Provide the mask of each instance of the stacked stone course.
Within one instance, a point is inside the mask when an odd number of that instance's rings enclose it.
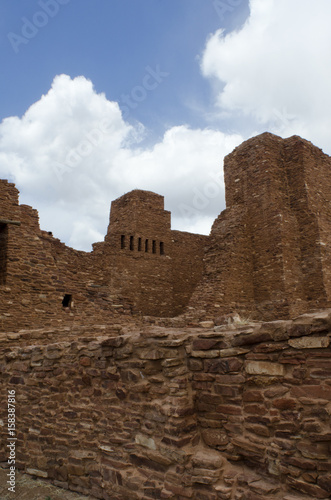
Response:
[[[105,500],[191,499],[202,500],[285,500],[326,499],[331,497],[331,363],[331,281],[331,159],[305,140],[295,137],[284,140],[267,133],[244,143],[225,159],[226,208],[215,221],[209,237],[171,230],[169,212],[164,209],[164,197],[147,191],[135,190],[112,202],[108,231],[104,241],[94,244],[92,253],[73,250],[39,227],[38,212],[27,205],[19,205],[17,188],[6,181],[0,181],[0,332],[1,401],[6,401],[7,389],[15,389],[17,397],[17,466],[28,474],[46,479],[58,486]],[[0,413],[1,444],[6,443],[6,417]],[[1,446],[0,463],[6,466],[6,447]]]
[[[232,326],[178,330],[153,326],[138,328],[130,333],[119,325],[76,329],[75,334],[56,339],[53,332],[35,331],[1,335],[2,401],[8,388],[16,390],[18,433],[17,450],[18,466],[33,476],[46,477],[58,486],[106,500],[162,498],[178,499],[279,500],[328,499],[331,493],[330,417],[331,413],[331,310],[290,320]],[[1,462],[6,462],[6,450],[2,447]],[[5,443],[6,429],[1,427],[2,442]]]
[[[331,239],[331,159],[312,144],[296,136],[285,139],[266,133],[245,142],[224,159],[224,175],[226,191],[226,208],[215,221],[211,231],[209,243],[205,253],[205,271],[202,279],[193,295],[190,305],[206,312],[205,317],[213,319],[221,312],[226,313],[237,310],[254,318],[270,320],[279,318],[289,318],[302,313],[330,305]]]

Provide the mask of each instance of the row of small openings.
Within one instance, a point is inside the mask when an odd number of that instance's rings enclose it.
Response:
[[[157,254],[159,252],[160,256],[165,254],[164,246],[164,242],[159,242],[159,245],[156,240],[152,240],[146,239],[144,240],[140,237],[138,237],[137,242],[137,248],[138,252],[142,252],[144,248],[144,253],[148,253],[150,250],[150,242],[151,244],[151,249],[153,254]],[[135,247],[134,236],[130,236],[129,241],[129,250],[134,252]],[[121,234],[121,249],[126,249],[126,236]]]

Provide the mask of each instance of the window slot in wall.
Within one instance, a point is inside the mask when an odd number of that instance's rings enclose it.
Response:
[[[148,251],[149,243],[147,238],[145,241],[145,251],[147,254]]]
[[[73,303],[72,299],[72,295],[70,294],[65,294],[63,299],[62,302],[62,306],[65,308],[71,308]]]
[[[156,252],[156,242],[157,241],[153,240],[152,245],[152,253],[155,254]]]
[[[138,251],[140,252],[142,249],[142,239],[140,236],[138,239]]]
[[[164,255],[165,254],[164,249],[164,242],[160,242],[160,255]]]
[[[130,236],[130,251],[133,251],[134,249],[134,237],[132,236]]]
[[[125,235],[121,235],[121,249],[124,249],[125,247]]]

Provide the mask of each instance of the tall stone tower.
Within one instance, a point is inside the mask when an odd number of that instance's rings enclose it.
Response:
[[[206,255],[205,276],[193,299],[204,301],[210,313],[217,313],[217,307],[227,311],[244,309],[248,313],[252,312],[259,317],[271,318],[293,316],[310,309],[324,307],[331,302],[331,158],[307,141],[295,136],[285,140],[268,132],[245,142],[224,159],[224,174],[226,190],[226,208],[215,221],[211,233],[210,245]]]
[[[164,197],[153,192],[138,190],[134,190],[113,201],[111,205],[110,220],[107,235],[103,244],[104,268],[109,272],[109,283],[110,289],[117,291],[130,300],[133,307],[133,311],[147,315],[164,316],[174,316],[181,313],[188,302],[202,274],[204,245],[209,238],[206,236],[171,230],[171,215],[169,211],[164,210]]]
[[[135,310],[150,314],[170,315],[173,308],[172,277],[170,251],[171,241],[170,212],[164,210],[164,197],[148,191],[134,190],[113,201],[111,205],[110,220],[107,235],[105,240],[111,259],[110,271],[111,277],[111,287],[120,291],[124,295],[131,298]]]

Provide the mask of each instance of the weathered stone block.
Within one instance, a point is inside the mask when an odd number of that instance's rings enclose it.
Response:
[[[260,375],[281,376],[285,376],[285,370],[284,366],[278,363],[265,362],[261,361],[245,361],[245,370],[247,374],[254,375]]]
[[[292,488],[293,488],[307,495],[309,495],[317,499],[328,499],[329,495],[328,491],[325,490],[317,485],[312,484],[308,483],[289,477],[287,478],[288,482]]]
[[[237,372],[241,370],[243,363],[241,360],[234,358],[225,358],[221,360],[205,360],[204,365],[205,369],[207,372],[224,374],[232,372]]]
[[[302,338],[290,339],[287,343],[292,347],[296,349],[314,349],[325,348],[329,347],[330,343],[330,338],[328,337],[300,337]]]

